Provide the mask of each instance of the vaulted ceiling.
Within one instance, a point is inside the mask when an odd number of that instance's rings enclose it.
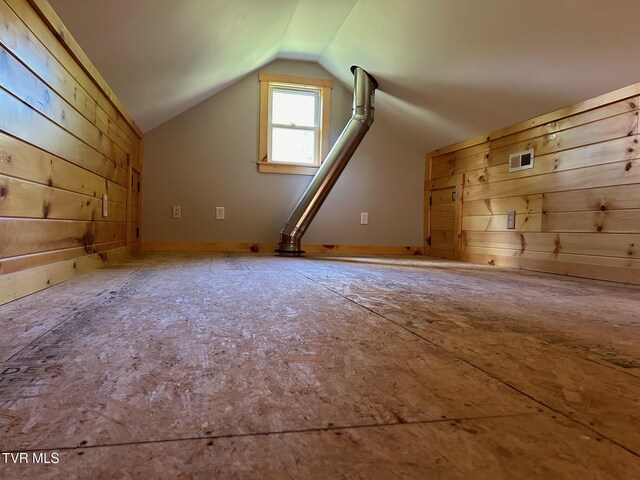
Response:
[[[371,0],[49,0],[56,11],[144,132],[148,131],[278,57],[316,61],[346,85],[351,85],[350,66],[356,63],[375,75],[381,87],[377,97],[377,115],[385,115],[413,135],[425,152],[467,138],[640,81],[640,64],[637,60],[640,2],[634,0]]]

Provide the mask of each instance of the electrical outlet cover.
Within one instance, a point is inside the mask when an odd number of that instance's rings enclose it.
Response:
[[[508,211],[507,214],[507,229],[515,229],[516,225],[515,224],[515,218],[516,212],[514,211]]]
[[[108,215],[108,203],[107,194],[105,193],[102,198],[102,217],[107,217]]]

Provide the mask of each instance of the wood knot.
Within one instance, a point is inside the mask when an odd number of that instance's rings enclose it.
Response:
[[[250,249],[250,251],[254,253],[258,253],[259,251],[259,247],[255,245],[251,245],[249,249]]]
[[[632,162],[628,162],[625,166],[625,171],[629,171],[632,167]]]
[[[597,225],[597,230],[598,232],[602,232],[603,228],[600,224],[598,227]]]
[[[48,218],[50,211],[50,207],[48,203],[49,202],[45,202],[43,206],[43,218]]]
[[[66,114],[64,110],[63,110],[61,114],[61,117],[63,121],[66,119]]]
[[[488,264],[494,266],[495,264],[495,263],[494,259],[490,259],[488,262]]]
[[[86,232],[84,236],[82,237],[83,245],[86,251],[89,251],[90,247],[94,242],[94,236],[90,231]]]
[[[7,192],[6,188],[4,187],[0,187],[0,198],[4,198],[6,196]]]
[[[634,149],[630,147],[630,148],[627,149],[628,153],[633,153],[634,151]]]
[[[599,210],[603,212],[606,211],[607,208],[606,207],[603,203],[601,206],[600,204]]]
[[[48,186],[51,187],[53,186],[53,182],[52,177],[49,177],[48,182]]]
[[[330,249],[336,248],[335,247],[335,245],[323,244],[323,248]]]
[[[633,102],[629,102],[629,105],[631,109],[636,109],[637,107],[635,103]]]

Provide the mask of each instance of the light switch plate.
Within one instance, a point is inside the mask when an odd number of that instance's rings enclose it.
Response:
[[[216,220],[224,220],[225,218],[225,207],[215,207],[216,216]]]

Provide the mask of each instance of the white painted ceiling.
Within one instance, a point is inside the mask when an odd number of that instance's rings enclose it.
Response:
[[[640,1],[636,0],[82,0],[49,0],[56,11],[145,133],[274,59],[283,58],[316,61],[347,85],[351,84],[350,66],[356,63],[375,75],[381,86],[377,98],[377,115],[386,115],[408,130],[425,151],[450,144],[640,81],[639,41]]]

